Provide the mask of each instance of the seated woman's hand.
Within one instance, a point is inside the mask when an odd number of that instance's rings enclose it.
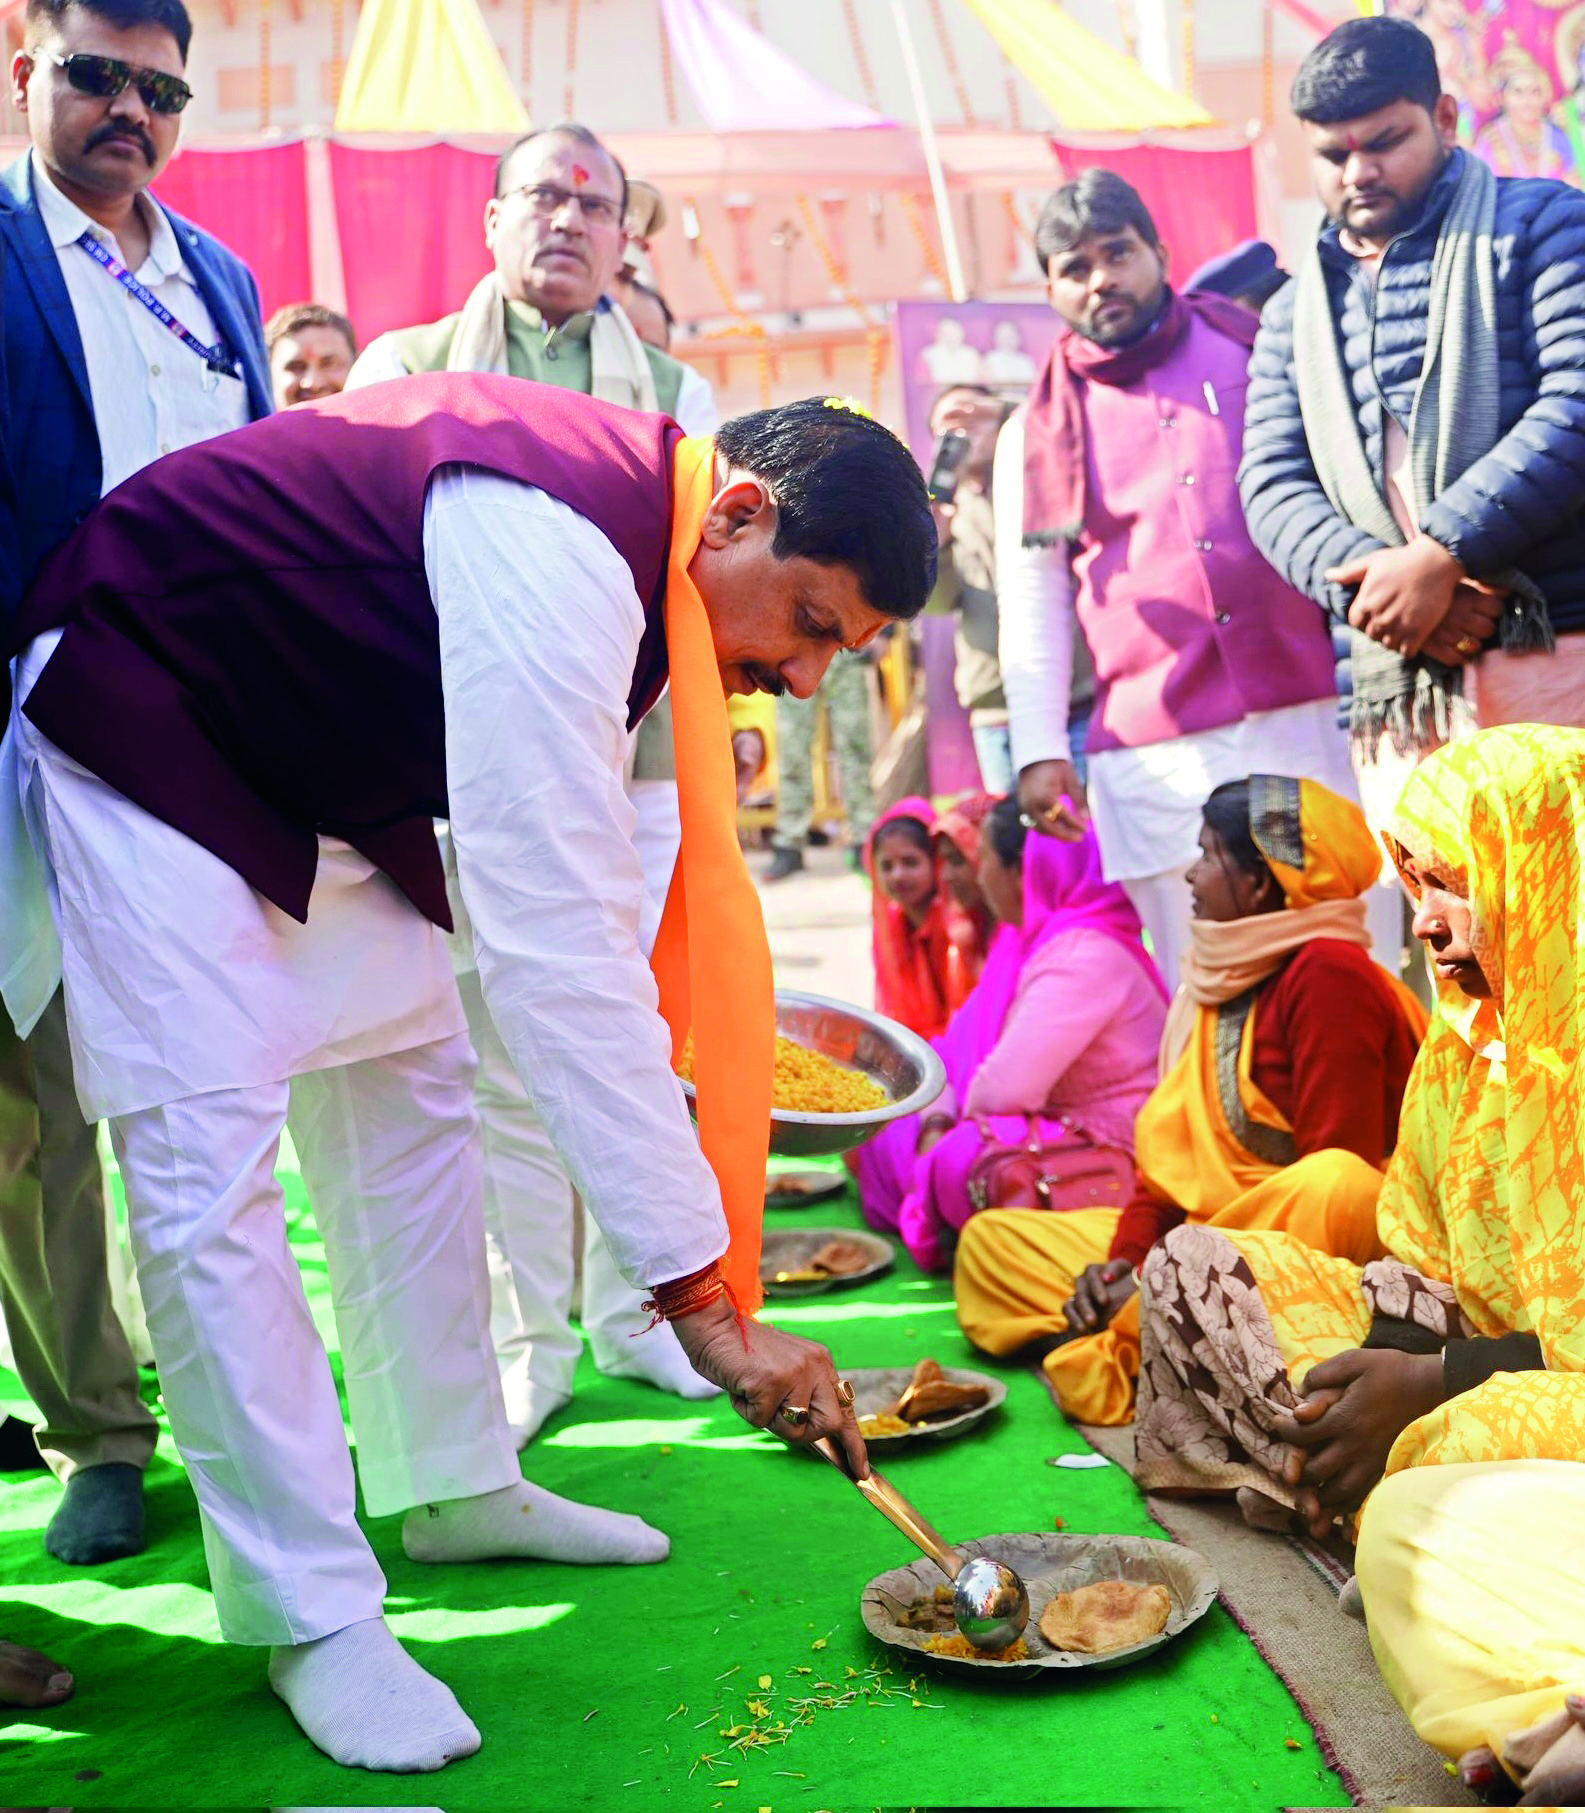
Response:
[[[752,1426],[767,1429],[792,1445],[805,1445],[820,1436],[830,1436],[846,1454],[851,1476],[866,1478],[870,1469],[852,1408],[839,1400],[837,1374],[829,1352],[817,1343],[746,1318],[741,1321],[724,1297],[703,1309],[673,1320],[672,1325],[694,1371],[727,1391],[735,1411]],[[807,1420],[788,1422],[783,1409],[807,1412]]]
[[[916,1156],[922,1157],[929,1153],[953,1128],[956,1123],[950,1115],[941,1114],[927,1116],[921,1125],[916,1144]]]
[[[1092,1334],[1107,1327],[1118,1311],[1138,1291],[1132,1270],[1127,1260],[1115,1258],[1085,1267],[1077,1278],[1073,1295],[1062,1307],[1070,1332],[1077,1334]]]
[[[1390,1449],[1405,1428],[1443,1402],[1443,1375],[1441,1354],[1415,1355],[1388,1349],[1354,1349],[1321,1363],[1308,1374],[1303,1385],[1304,1398],[1292,1417],[1277,1420],[1273,1433],[1292,1448],[1283,1472],[1287,1484],[1298,1489],[1297,1508],[1317,1537],[1324,1536],[1335,1517],[1355,1512],[1383,1476]]]

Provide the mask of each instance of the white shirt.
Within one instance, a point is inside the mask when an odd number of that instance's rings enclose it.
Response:
[[[246,384],[239,378],[211,374],[203,361],[76,243],[87,230],[120,261],[115,235],[89,217],[55,187],[36,152],[32,154],[32,176],[41,218],[55,251],[73,310],[85,357],[102,462],[102,495],[163,454],[246,424],[250,417]],[[140,201],[151,229],[149,253],[134,276],[198,339],[211,346],[219,337],[214,321],[184,261],[176,231],[160,206],[146,195]]]
[[[1109,750],[1089,756],[1088,799],[1107,880],[1129,881],[1181,869],[1195,858],[1204,802],[1217,785],[1259,772],[1311,777],[1352,800],[1355,790],[1334,697],[1244,716],[1229,725],[1136,747]],[[1000,651],[1015,769],[1046,760],[1071,759],[1068,723],[1074,625],[1074,583],[1068,547],[1023,547],[1025,411],[1012,414],[998,438],[993,473]]]
[[[724,1253],[727,1233],[716,1180],[701,1154],[675,1077],[654,979],[639,947],[644,878],[633,838],[636,813],[623,788],[627,698],[645,620],[629,569],[606,537],[586,519],[539,489],[469,468],[450,467],[432,480],[425,510],[424,561],[439,620],[451,836],[487,1006],[538,1113],[629,1281],[642,1286],[693,1273]]]

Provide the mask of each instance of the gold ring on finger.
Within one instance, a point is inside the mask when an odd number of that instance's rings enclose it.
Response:
[[[1458,652],[1467,656],[1472,655],[1478,650],[1479,644],[1475,639],[1466,635],[1459,638],[1455,645]]]
[[[809,1423],[810,1413],[809,1408],[795,1405],[783,1404],[777,1413],[790,1427],[801,1427]]]
[[[855,1401],[855,1395],[854,1388],[847,1379],[838,1379],[836,1386],[836,1394],[839,1402],[846,1408],[852,1408]]]

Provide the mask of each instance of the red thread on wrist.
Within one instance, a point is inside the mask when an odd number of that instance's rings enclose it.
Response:
[[[653,1286],[653,1297],[643,1302],[641,1307],[651,1313],[652,1320],[641,1333],[663,1321],[674,1321],[704,1309],[730,1293],[720,1271],[719,1262],[712,1262],[707,1266],[686,1277]]]

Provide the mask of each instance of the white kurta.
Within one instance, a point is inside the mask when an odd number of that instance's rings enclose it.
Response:
[[[626,564],[589,521],[533,487],[457,468],[432,483],[425,519],[426,563],[440,621],[451,826],[487,1004],[562,1158],[630,1282],[644,1286],[696,1271],[726,1250],[718,1186],[698,1147],[670,1061],[655,985],[637,939],[644,887],[622,775],[627,746],[626,701],[645,619]],[[443,937],[354,852],[326,841],[307,926],[282,915],[215,857],[69,761],[13,709],[25,793],[64,942],[74,1053],[86,1113],[101,1118],[211,1090],[249,1087],[442,1039],[464,1025]],[[43,637],[17,663],[22,698],[48,651]]]

